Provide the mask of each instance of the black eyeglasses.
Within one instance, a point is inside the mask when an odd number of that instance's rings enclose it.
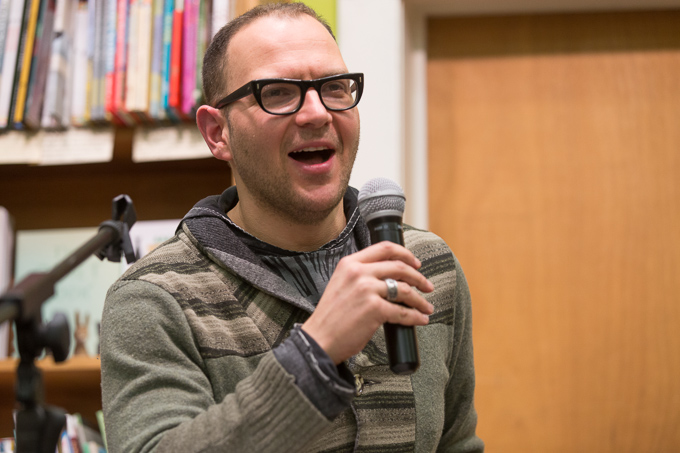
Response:
[[[292,114],[300,110],[303,104],[306,93],[311,86],[316,90],[325,108],[332,111],[341,111],[351,109],[357,105],[363,92],[364,77],[363,73],[350,73],[310,80],[301,80],[280,78],[270,79],[261,79],[250,81],[216,103],[214,108],[221,109],[229,104],[247,96],[253,94],[261,108],[268,113],[275,115],[283,115]]]

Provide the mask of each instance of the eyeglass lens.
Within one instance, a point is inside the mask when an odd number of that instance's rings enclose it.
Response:
[[[291,112],[297,109],[302,100],[301,89],[299,85],[293,83],[283,82],[273,82],[262,87],[260,95],[263,106],[267,111],[274,113],[284,113]],[[341,110],[350,107],[355,103],[357,95],[357,85],[355,81],[351,79],[336,79],[324,83],[321,87],[320,97],[326,108],[333,110]]]

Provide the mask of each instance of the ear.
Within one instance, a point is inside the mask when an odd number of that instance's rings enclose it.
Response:
[[[196,116],[196,123],[206,143],[209,147],[213,155],[218,159],[228,161],[232,161],[232,155],[230,149],[228,132],[225,119],[219,110],[206,105],[201,105],[197,111]]]

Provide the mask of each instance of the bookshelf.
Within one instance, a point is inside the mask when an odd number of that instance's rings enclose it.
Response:
[[[15,230],[82,227],[96,226],[111,217],[111,202],[114,197],[124,193],[130,196],[135,206],[138,220],[156,220],[182,217],[197,201],[206,196],[220,193],[231,184],[231,176],[228,164],[213,158],[135,163],[132,159],[132,128],[116,128],[113,161],[105,163],[50,166],[12,165],[0,165],[0,205],[5,206],[14,219]]]

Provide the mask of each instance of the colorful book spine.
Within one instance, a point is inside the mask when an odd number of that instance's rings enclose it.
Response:
[[[169,86],[171,62],[171,49],[173,29],[174,9],[174,0],[165,0],[163,14],[162,50],[161,65],[161,89],[160,106],[161,112],[159,116],[167,118],[169,109]]]
[[[24,10],[22,18],[22,28],[16,65],[13,91],[10,104],[9,119],[10,125],[22,127],[23,123],[23,114],[30,72],[30,68],[32,57],[32,52],[40,4],[40,0],[28,0],[24,6]]]
[[[104,91],[105,95],[104,106],[104,114],[108,122],[123,123],[115,117],[114,98],[114,91],[116,44],[116,24],[117,4],[116,0],[105,0],[104,33]]]
[[[88,84],[88,78],[90,78],[90,65],[88,53],[88,43],[91,42],[89,37],[90,23],[90,13],[87,0],[80,0],[76,6],[77,9],[75,17],[72,70],[72,94],[70,114],[70,124],[77,126],[84,126],[91,114],[94,120],[95,113],[91,110],[88,116],[88,104],[91,109],[94,102],[88,100]]]
[[[184,0],[176,0],[173,15],[173,24],[170,61],[169,92],[168,107],[168,115],[175,120],[182,120],[181,109],[181,99],[182,41],[183,24]]]
[[[107,10],[106,0],[96,0],[94,38],[94,46],[92,60],[92,73],[89,96],[90,104],[91,120],[100,123],[106,122],[107,117],[105,108],[106,88],[106,29],[105,25]]]
[[[232,11],[233,5],[231,0],[215,0],[212,4],[210,40],[232,17]]]
[[[40,127],[40,122],[48,70],[53,32],[56,4],[55,0],[46,0],[43,5],[44,10],[41,14],[41,22],[35,47],[34,56],[33,69],[29,83],[29,92],[27,98],[27,104],[24,119],[24,123],[28,128],[36,129]]]
[[[165,119],[165,115],[161,113],[161,96],[162,74],[163,44],[163,22],[164,0],[153,0],[153,20],[152,43],[149,95],[149,114],[152,120],[159,121]]]
[[[184,7],[183,33],[182,38],[183,45],[182,50],[181,114],[188,118],[193,116],[194,97],[193,95],[196,84],[196,62],[198,38],[199,0],[185,0]]]
[[[15,450],[16,446],[13,438],[3,438],[1,439],[0,440],[0,452],[6,453],[11,453],[15,452]]]
[[[138,12],[139,16],[138,25],[138,35],[137,44],[138,48],[137,59],[137,83],[136,96],[134,106],[134,110],[138,118],[143,121],[148,121],[151,119],[149,113],[149,88],[151,73],[151,48],[153,40],[153,21],[152,0],[138,0]]]
[[[23,15],[25,3],[24,0],[12,0],[10,5],[5,42],[5,50],[3,56],[2,69],[2,73],[0,81],[0,128],[6,128],[9,122],[9,115],[14,83],[16,66],[23,22]]]
[[[65,97],[70,93],[69,82],[69,64],[71,49],[71,36],[69,30],[74,27],[71,26],[78,0],[56,0],[55,18],[49,67],[44,97],[41,126],[50,129],[68,127],[68,107]]]
[[[138,42],[139,26],[139,4],[141,0],[129,0],[128,13],[127,44],[127,60],[125,80],[125,110],[130,111],[135,110],[136,97],[136,93],[138,82],[138,58],[139,46],[142,44]]]
[[[2,75],[2,69],[6,38],[9,19],[10,4],[10,0],[0,0],[0,79]]]
[[[128,16],[128,0],[118,0],[117,5],[116,53],[115,60],[115,69],[114,110],[116,117],[120,119],[124,124],[131,126],[135,124],[135,120],[125,108],[126,84],[127,62]]]

